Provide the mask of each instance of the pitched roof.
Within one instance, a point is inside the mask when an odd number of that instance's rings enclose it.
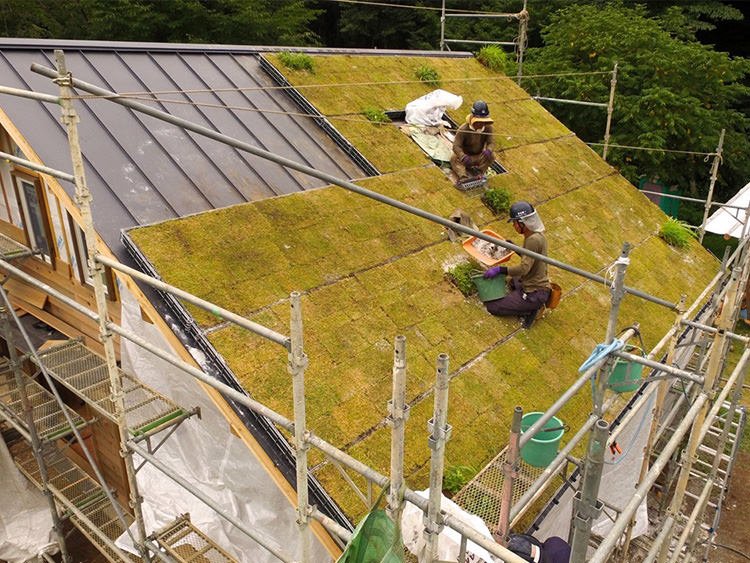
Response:
[[[258,49],[185,45],[23,40],[0,40],[0,75],[5,86],[57,94],[56,84],[30,71],[33,62],[54,68],[53,48],[65,48],[67,66],[75,77],[113,91],[133,93],[140,101],[337,176],[356,178],[366,174],[338,145],[309,118],[295,116],[300,110],[282,90],[266,88],[276,84],[259,65]],[[94,197],[95,220],[98,232],[121,259],[125,256],[119,238],[121,229],[321,186],[323,182],[108,102],[88,98],[76,102],[80,116],[80,135],[88,182]],[[57,107],[23,98],[2,96],[0,106],[46,165],[63,171],[71,168],[67,142]],[[73,186],[64,186],[72,196]]]
[[[476,298],[466,298],[443,276],[447,267],[467,258],[460,245],[448,241],[440,227],[334,186],[207,213],[132,231],[131,235],[165,279],[280,331],[288,333],[289,305],[285,298],[291,290],[304,291],[302,303],[309,368],[306,375],[308,425],[314,432],[385,474],[388,470],[390,430],[386,422],[395,335],[407,335],[407,396],[412,408],[406,431],[406,477],[411,488],[427,487],[429,466],[426,423],[432,415],[432,390],[438,353],[449,353],[452,378],[448,419],[454,430],[447,448],[447,465],[483,465],[506,444],[514,405],[521,405],[526,412],[546,409],[577,376],[577,367],[604,337],[609,307],[608,288],[552,268],[550,275],[565,292],[560,306],[528,331],[521,331],[515,318],[491,318]],[[694,240],[685,252],[671,248],[655,235],[665,215],[511,80],[488,71],[474,61],[360,57],[316,57],[316,74],[283,70],[292,84],[329,82],[333,87],[312,89],[307,96],[323,114],[356,112],[369,105],[385,110],[399,108],[432,88],[414,80],[414,68],[427,63],[438,69],[445,88],[464,96],[464,106],[451,115],[460,122],[475,98],[488,101],[495,123],[497,159],[508,172],[490,179],[490,183],[536,205],[548,229],[550,256],[601,275],[618,256],[624,240],[633,243],[627,284],[675,302],[682,292],[693,298],[714,274],[717,261]],[[368,188],[446,217],[459,206],[479,224],[510,238],[515,235],[503,216],[494,216],[479,199],[458,191],[409,139],[396,128],[349,120],[336,125],[385,175],[357,182]],[[286,357],[277,347],[239,329],[228,327],[201,311],[191,310],[198,322],[211,329],[208,339],[255,398],[290,417],[292,408],[290,379],[286,369]],[[621,305],[620,326],[640,322],[646,345],[654,344],[675,319],[670,311],[628,295]],[[366,509],[334,468],[313,451],[314,474],[354,520]],[[584,388],[559,415],[574,428],[590,413],[590,391]],[[221,247],[227,237],[235,241],[231,249]]]

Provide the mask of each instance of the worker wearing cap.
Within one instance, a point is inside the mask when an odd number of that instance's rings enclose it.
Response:
[[[501,316],[520,315],[524,328],[530,328],[538,312],[545,304],[550,295],[551,288],[547,272],[547,264],[535,258],[524,255],[520,264],[507,267],[501,266],[490,268],[484,273],[484,278],[491,278],[501,274],[511,276],[510,291],[502,298],[485,302],[486,309],[493,315]],[[523,248],[545,256],[547,255],[547,240],[544,234],[545,227],[534,207],[527,201],[517,201],[511,207],[508,222],[512,222],[516,232],[524,236]]]
[[[493,121],[489,116],[489,110],[487,105],[484,101],[478,100],[473,104],[471,113],[466,118],[466,122],[459,127],[456,133],[453,144],[453,153],[450,160],[452,168],[462,183],[472,177],[484,174],[489,167],[494,161],[494,137],[492,125]]]

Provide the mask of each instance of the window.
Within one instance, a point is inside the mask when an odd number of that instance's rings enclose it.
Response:
[[[26,237],[28,246],[33,249],[39,250],[44,261],[54,266],[54,246],[51,242],[53,239],[50,227],[50,221],[43,190],[39,178],[15,170],[13,174],[15,181],[16,194],[20,207],[22,224]]]
[[[74,251],[74,260],[73,266],[80,282],[85,285],[93,287],[93,279],[88,262],[88,251],[84,233],[78,224],[73,219],[71,215],[67,214],[69,230],[72,235],[72,244]],[[116,299],[113,274],[110,268],[106,267],[102,276],[106,295],[111,301]]]

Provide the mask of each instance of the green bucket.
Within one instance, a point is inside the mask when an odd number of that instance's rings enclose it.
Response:
[[[608,384],[611,389],[618,393],[622,393],[637,390],[641,384],[643,365],[618,358],[610,375]],[[638,353],[642,356],[644,355],[643,351],[638,347],[630,345],[626,345],[623,351],[630,353]]]
[[[494,300],[504,297],[506,293],[505,275],[498,275],[492,278],[484,278],[482,274],[472,275],[472,279],[477,289],[479,297],[483,302]]]
[[[528,464],[535,467],[547,467],[555,458],[557,454],[560,442],[564,433],[564,425],[561,420],[553,416],[550,420],[546,422],[542,428],[521,450],[521,457]],[[521,425],[521,429],[522,433],[527,431],[544,413],[540,412],[531,412],[523,415]]]

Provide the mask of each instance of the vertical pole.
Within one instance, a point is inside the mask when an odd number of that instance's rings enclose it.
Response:
[[[445,446],[450,437],[451,427],[447,423],[447,417],[449,382],[449,359],[447,354],[442,353],[438,356],[437,365],[437,377],[434,392],[434,410],[432,419],[428,423],[428,444],[431,451],[430,484],[428,511],[424,519],[426,546],[426,563],[436,563],[438,559],[438,538],[443,526],[437,523],[441,507],[443,468],[444,462]]]
[[[598,494],[604,462],[604,454],[609,433],[609,423],[603,419],[599,419],[592,430],[591,438],[588,444],[584,465],[581,489],[575,494],[574,501],[573,529],[571,561],[577,563],[584,562],[587,551],[593,523],[600,514],[602,505],[598,499]]]
[[[446,9],[445,5],[446,1],[442,0],[442,4],[440,22],[441,27],[440,28],[440,51],[445,51],[445,29],[446,17],[445,13]]]
[[[638,484],[642,482],[648,471],[651,455],[663,408],[667,396],[673,380],[665,379],[658,383],[657,395],[653,411],[652,421],[647,442],[644,448],[642,464]],[[686,295],[682,294],[680,299],[673,327],[673,334],[669,342],[666,364],[672,366],[685,312]],[[625,540],[621,551],[620,560],[626,562],[633,530],[635,523],[635,517],[630,522],[625,535]]]
[[[33,409],[27,395],[25,378],[21,371],[21,367],[13,340],[7,310],[4,306],[0,306],[0,322],[9,353],[9,361],[20,397],[25,420],[31,440],[32,451],[39,468],[42,491],[49,505],[53,523],[53,529],[58,539],[63,562],[68,563],[72,561],[66,547],[65,538],[61,522],[53,496],[48,487],[48,476],[47,469],[42,452],[42,445],[38,435],[33,416]]]
[[[290,334],[291,345],[288,354],[288,370],[293,379],[294,427],[294,442],[296,462],[297,500],[297,523],[299,527],[300,556],[302,563],[307,563],[311,562],[310,555],[309,525],[311,516],[308,507],[307,452],[310,446],[307,442],[304,377],[308,359],[303,349],[303,333],[300,294],[295,291],[290,294],[291,311]]]
[[[624,287],[624,282],[626,270],[629,263],[628,255],[631,245],[624,241],[620,255],[615,263],[615,279],[610,289],[611,297],[611,304],[605,340],[607,344],[611,343],[615,336],[617,328],[618,318],[620,305],[626,294]],[[594,413],[601,417],[603,413],[603,408],[604,398],[608,383],[610,368],[610,361],[608,361],[600,371],[597,379],[596,388],[594,396]]]
[[[393,378],[392,400],[388,402],[389,421],[391,428],[391,448],[390,489],[387,499],[387,512],[390,518],[396,522],[400,522],[400,517],[403,504],[403,495],[404,471],[403,467],[404,455],[405,423],[409,414],[409,408],[406,404],[406,339],[404,335],[397,335],[395,340],[394,349]]]
[[[736,302],[738,285],[741,268],[734,268],[724,306],[717,323],[718,330],[714,337],[714,341],[708,366],[703,385],[703,391],[711,396],[722,367],[724,352],[724,346],[726,339],[725,333],[731,326]],[[703,425],[711,405],[707,400],[694,419],[689,437],[687,449],[684,453],[681,462],[681,469],[672,501],[668,510],[667,514],[677,520],[683,501],[691,469],[697,457],[698,440],[700,436],[700,429]],[[666,541],[657,560],[661,562],[665,561],[670,543]]]
[[[703,242],[707,220],[710,210],[714,188],[717,177],[717,173],[721,158],[725,133],[725,129],[722,128],[718,144],[711,168],[711,175],[708,196],[705,204],[703,220],[698,231],[698,236],[699,242]]]
[[[117,364],[112,332],[107,328],[108,316],[107,299],[103,280],[104,267],[95,260],[97,249],[97,241],[91,209],[92,196],[86,183],[77,125],[79,119],[72,103],[72,75],[67,71],[64,55],[61,50],[55,50],[58,78],[54,80],[60,86],[60,104],[62,108],[62,120],[65,125],[68,137],[75,180],[76,193],[75,200],[81,211],[82,225],[88,253],[88,262],[93,284],[99,319],[99,336],[104,348],[105,359],[111,385],[111,400],[114,406],[120,441],[120,453],[125,465],[129,491],[129,504],[134,513],[138,535],[138,543],[136,547],[147,562],[151,562],[151,555],[142,542],[147,538],[141,505],[143,500],[138,491],[132,456],[127,447],[128,433],[126,422],[121,376]]]
[[[523,410],[521,406],[516,406],[514,409],[506,460],[503,465],[502,470],[504,477],[501,498],[501,504],[499,520],[495,532],[495,539],[504,546],[507,545],[510,523],[510,512],[512,505],[512,495],[515,482],[518,472],[519,443],[520,439]]]
[[[527,0],[524,0],[522,11],[519,14],[519,32],[518,55],[517,83],[520,85],[523,73],[523,61],[525,46],[527,39],[527,27],[529,18],[529,14],[527,10]]]
[[[607,115],[604,138],[603,153],[602,157],[606,162],[610,138],[611,121],[613,112],[615,91],[617,82],[617,74],[618,64],[616,61],[612,73],[612,77],[610,85],[610,92],[607,110]]]

